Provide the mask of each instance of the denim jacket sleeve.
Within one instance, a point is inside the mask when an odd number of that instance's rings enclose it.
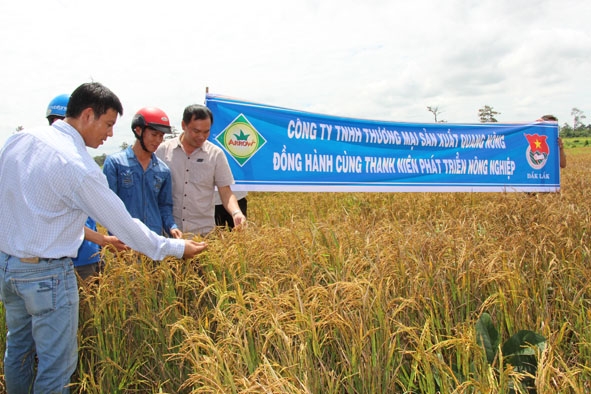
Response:
[[[108,155],[103,165],[103,172],[107,179],[108,184],[110,189],[117,194],[118,193],[117,182],[117,168],[114,164],[113,159]]]
[[[162,220],[163,225],[166,232],[170,234],[170,230],[178,227],[174,220],[173,214],[172,185],[172,181],[170,173],[167,173],[159,193],[159,208]]]

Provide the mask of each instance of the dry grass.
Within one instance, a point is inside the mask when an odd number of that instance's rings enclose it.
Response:
[[[591,391],[590,229],[591,207],[584,196],[591,195],[590,169],[591,151],[569,150],[569,167],[562,171],[563,192],[550,194],[498,193],[249,193],[249,228],[239,232],[218,231],[209,237],[210,249],[192,262],[170,259],[156,264],[134,253],[106,257],[108,265],[100,280],[81,289],[80,359],[74,391],[93,393],[466,393],[503,393],[522,390],[516,383],[526,377],[501,359],[490,366],[476,340],[475,323],[483,311],[490,312],[504,340],[521,329],[536,331],[548,339],[546,348],[539,356],[535,380],[538,393],[583,393]]]

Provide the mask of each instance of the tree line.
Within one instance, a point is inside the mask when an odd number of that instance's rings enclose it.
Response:
[[[583,121],[587,118],[583,111],[575,107],[571,109],[572,125],[566,122],[560,127],[560,135],[565,138],[572,137],[591,137],[591,123],[586,125]],[[498,122],[496,117],[502,113],[496,111],[492,106],[486,105],[478,110],[478,118],[481,123]],[[445,123],[446,121],[439,118],[442,112],[438,106],[427,106],[427,110],[433,114],[435,123]]]
[[[586,117],[583,111],[582,111],[577,108],[572,108],[571,113],[572,118],[573,116],[573,124],[572,126],[565,122],[560,129],[560,135],[565,138],[570,137],[591,137],[591,124],[584,125],[583,121]]]

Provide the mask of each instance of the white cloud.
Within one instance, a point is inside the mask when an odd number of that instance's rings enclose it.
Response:
[[[452,122],[477,122],[477,109],[489,104],[501,113],[500,121],[527,121],[545,113],[555,113],[562,122],[569,121],[571,107],[591,112],[589,95],[591,38],[587,26],[591,11],[591,5],[575,0],[477,1],[468,0],[399,2],[382,0],[356,1],[269,0],[204,2],[107,0],[98,5],[76,0],[26,1],[4,3],[0,15],[2,66],[0,77],[0,145],[18,124],[27,127],[44,124],[44,111],[50,99],[61,92],[70,92],[81,83],[96,79],[117,92],[126,111],[116,126],[115,136],[98,153],[117,150],[122,141],[134,141],[129,126],[134,111],[150,104],[164,109],[178,128],[183,107],[203,100],[206,85],[212,92],[295,109],[353,117],[414,122],[430,122],[433,118],[425,107],[437,105],[442,112],[440,118]]]

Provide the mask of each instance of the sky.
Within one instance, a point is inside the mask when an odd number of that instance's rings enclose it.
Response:
[[[173,126],[180,130],[182,111],[187,105],[204,102],[206,86],[213,93],[266,104],[329,115],[398,122],[429,123],[435,119],[427,107],[438,107],[438,119],[453,123],[478,123],[478,110],[486,105],[493,107],[500,122],[529,122],[545,114],[556,114],[560,124],[573,124],[571,109],[577,108],[590,118],[583,121],[591,124],[591,2],[576,0],[363,0],[226,0],[206,1],[103,0],[97,3],[84,0],[5,0],[0,7],[0,147],[19,125],[27,128],[46,124],[45,113],[49,101],[58,94],[70,93],[83,82],[98,81],[111,89],[121,100],[125,111],[115,126],[114,136],[98,149],[89,149],[92,156],[117,152],[123,142],[132,144],[134,139],[130,126],[134,112],[145,106],[157,106],[167,113]]]

